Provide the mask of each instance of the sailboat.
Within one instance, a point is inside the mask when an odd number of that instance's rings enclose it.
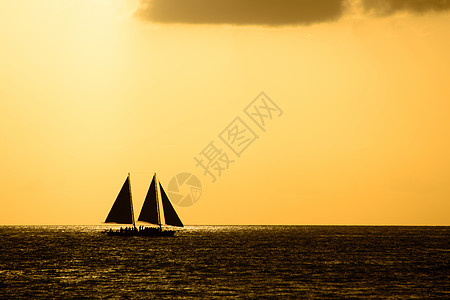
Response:
[[[133,209],[130,178],[130,173],[127,177],[108,215],[105,221],[107,223],[132,224],[132,227],[118,230],[114,230],[110,229],[105,231],[109,236],[174,236],[175,230],[169,229],[163,229],[163,224],[161,216],[161,207],[164,214],[165,225],[183,227],[183,224],[178,216],[162,186],[158,181],[155,173],[152,180],[143,205],[139,216],[138,221],[149,223],[159,227],[146,227],[142,226],[136,227]],[[162,205],[160,204],[160,198]]]

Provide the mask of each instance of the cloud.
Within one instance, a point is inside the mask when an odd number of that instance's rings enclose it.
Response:
[[[253,25],[272,26],[295,25],[305,25],[314,23],[331,21],[339,19],[344,12],[348,0],[141,0],[140,6],[136,12],[136,16],[152,22],[165,23],[213,24]]]
[[[434,11],[437,12],[448,10],[450,10],[450,0],[361,0],[363,8],[367,11],[371,11],[383,15],[388,15],[403,11],[408,12],[421,14]]]

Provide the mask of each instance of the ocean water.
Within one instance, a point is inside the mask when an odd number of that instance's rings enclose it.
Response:
[[[0,299],[71,299],[89,299],[94,298],[117,299],[178,299],[215,298],[344,299],[450,299],[450,227],[364,226],[188,226],[174,237],[110,237],[102,233],[104,226],[0,226]]]

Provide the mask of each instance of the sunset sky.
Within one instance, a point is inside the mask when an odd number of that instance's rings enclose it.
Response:
[[[152,176],[156,172],[164,188],[177,173],[190,172],[200,179],[203,189],[201,197],[192,207],[174,207],[185,224],[450,224],[450,0],[261,0],[1,0],[0,5],[0,224],[102,224],[126,177],[130,171],[135,214],[139,212]],[[213,182],[194,161],[211,141],[234,161]],[[258,137],[238,157],[219,136],[238,116]],[[283,113],[276,111],[262,129],[245,113],[245,109],[263,91]]]

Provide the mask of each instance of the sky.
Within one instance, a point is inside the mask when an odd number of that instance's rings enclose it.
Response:
[[[0,224],[102,224],[106,217],[126,177],[130,172],[135,215],[139,212],[154,172],[166,190],[173,177],[182,172],[193,174],[201,183],[202,193],[197,202],[189,206],[174,206],[184,224],[287,224],[450,225],[450,48],[450,0],[390,0],[285,0],[141,0],[5,0],[0,2]],[[189,193],[185,185],[182,192]]]

